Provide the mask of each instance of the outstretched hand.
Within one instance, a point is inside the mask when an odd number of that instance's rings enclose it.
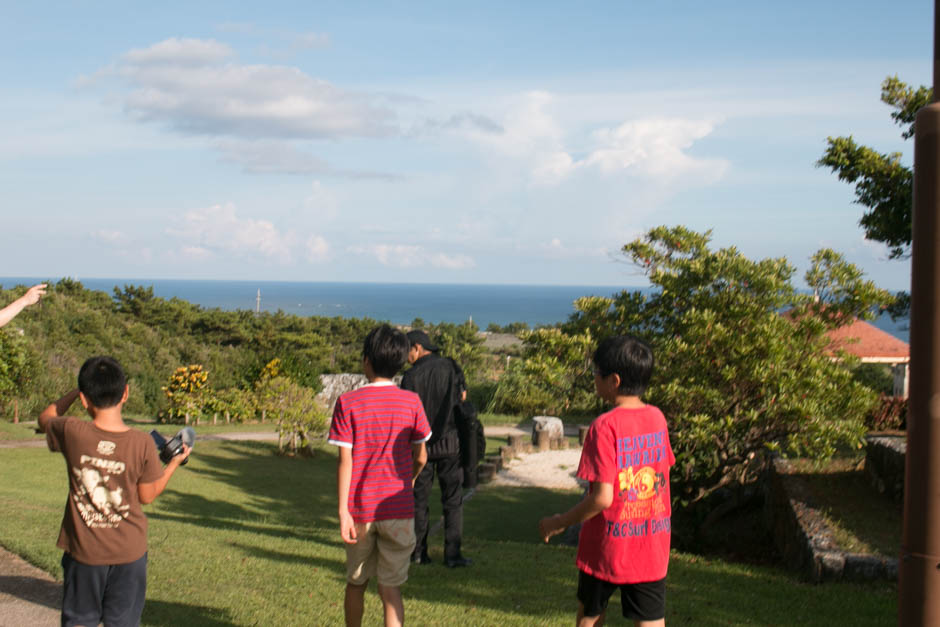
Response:
[[[554,515],[542,518],[539,522],[539,534],[543,541],[543,542],[547,543],[551,537],[560,533],[566,528],[561,523],[559,514],[554,514]]]
[[[46,284],[39,284],[32,287],[22,296],[9,305],[0,310],[0,327],[4,326],[20,313],[26,307],[32,305],[38,302],[43,294],[45,294]]]
[[[38,284],[29,288],[25,294],[21,298],[25,306],[29,306],[35,304],[40,300],[41,296],[45,294],[47,286],[44,282],[43,284]]]

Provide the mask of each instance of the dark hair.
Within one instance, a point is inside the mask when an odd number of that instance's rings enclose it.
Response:
[[[86,359],[79,372],[78,381],[79,389],[93,407],[100,409],[109,408],[121,403],[127,383],[125,374],[121,366],[114,358],[105,356],[99,356]]]
[[[366,337],[363,346],[363,357],[368,359],[375,374],[380,377],[391,378],[402,368],[407,359],[410,348],[410,344],[406,336],[401,330],[395,329],[387,324],[383,324],[372,329]]]
[[[618,391],[622,394],[630,396],[640,396],[645,392],[652,374],[654,363],[653,351],[650,346],[638,338],[630,335],[622,335],[607,338],[601,341],[593,356],[593,362],[597,370],[602,377],[615,373],[620,376],[621,381]]]

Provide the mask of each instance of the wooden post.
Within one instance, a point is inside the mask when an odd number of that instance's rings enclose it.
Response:
[[[229,410],[226,410],[225,413],[225,418],[226,424],[229,424],[230,422],[230,414]]]
[[[18,424],[19,420],[19,413],[18,398],[14,400],[14,421],[13,419],[14,424]]]
[[[213,414],[213,419],[212,424],[215,425],[217,424],[218,415],[218,411]]]
[[[189,425],[190,421],[190,417],[189,413],[186,413],[184,416],[184,424]]]
[[[535,431],[536,440],[535,444],[539,452],[549,451],[551,444],[550,437],[548,431],[542,429],[537,427]]]

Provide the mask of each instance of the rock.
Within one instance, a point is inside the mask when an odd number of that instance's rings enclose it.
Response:
[[[340,395],[346,392],[357,389],[369,383],[364,374],[343,373],[345,374],[332,374],[320,375],[320,380],[323,387],[320,393],[317,394],[316,400],[322,403],[328,410],[331,415],[336,401]],[[400,384],[401,377],[397,376],[393,380],[396,384]]]
[[[877,556],[864,554],[846,554],[843,575],[843,579],[851,581],[870,581],[884,578],[885,567],[883,559]]]
[[[549,441],[556,439],[560,439],[564,437],[564,425],[560,418],[545,416],[537,416],[533,418],[533,430],[532,432],[533,442],[538,442],[538,437],[537,432],[545,433],[548,437]]]

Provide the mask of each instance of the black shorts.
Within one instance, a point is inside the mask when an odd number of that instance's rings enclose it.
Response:
[[[650,621],[663,619],[665,614],[665,578],[657,581],[627,584],[615,584],[597,578],[580,570],[579,575],[577,598],[584,607],[584,615],[591,617],[598,616],[606,611],[609,599],[615,589],[620,588],[622,609],[623,616],[628,619]]]
[[[133,627],[139,625],[146,595],[146,579],[147,555],[127,564],[98,566],[81,563],[65,553],[62,559],[64,574],[63,601],[61,625],[65,627],[76,625],[97,625],[102,622],[109,627]]]

